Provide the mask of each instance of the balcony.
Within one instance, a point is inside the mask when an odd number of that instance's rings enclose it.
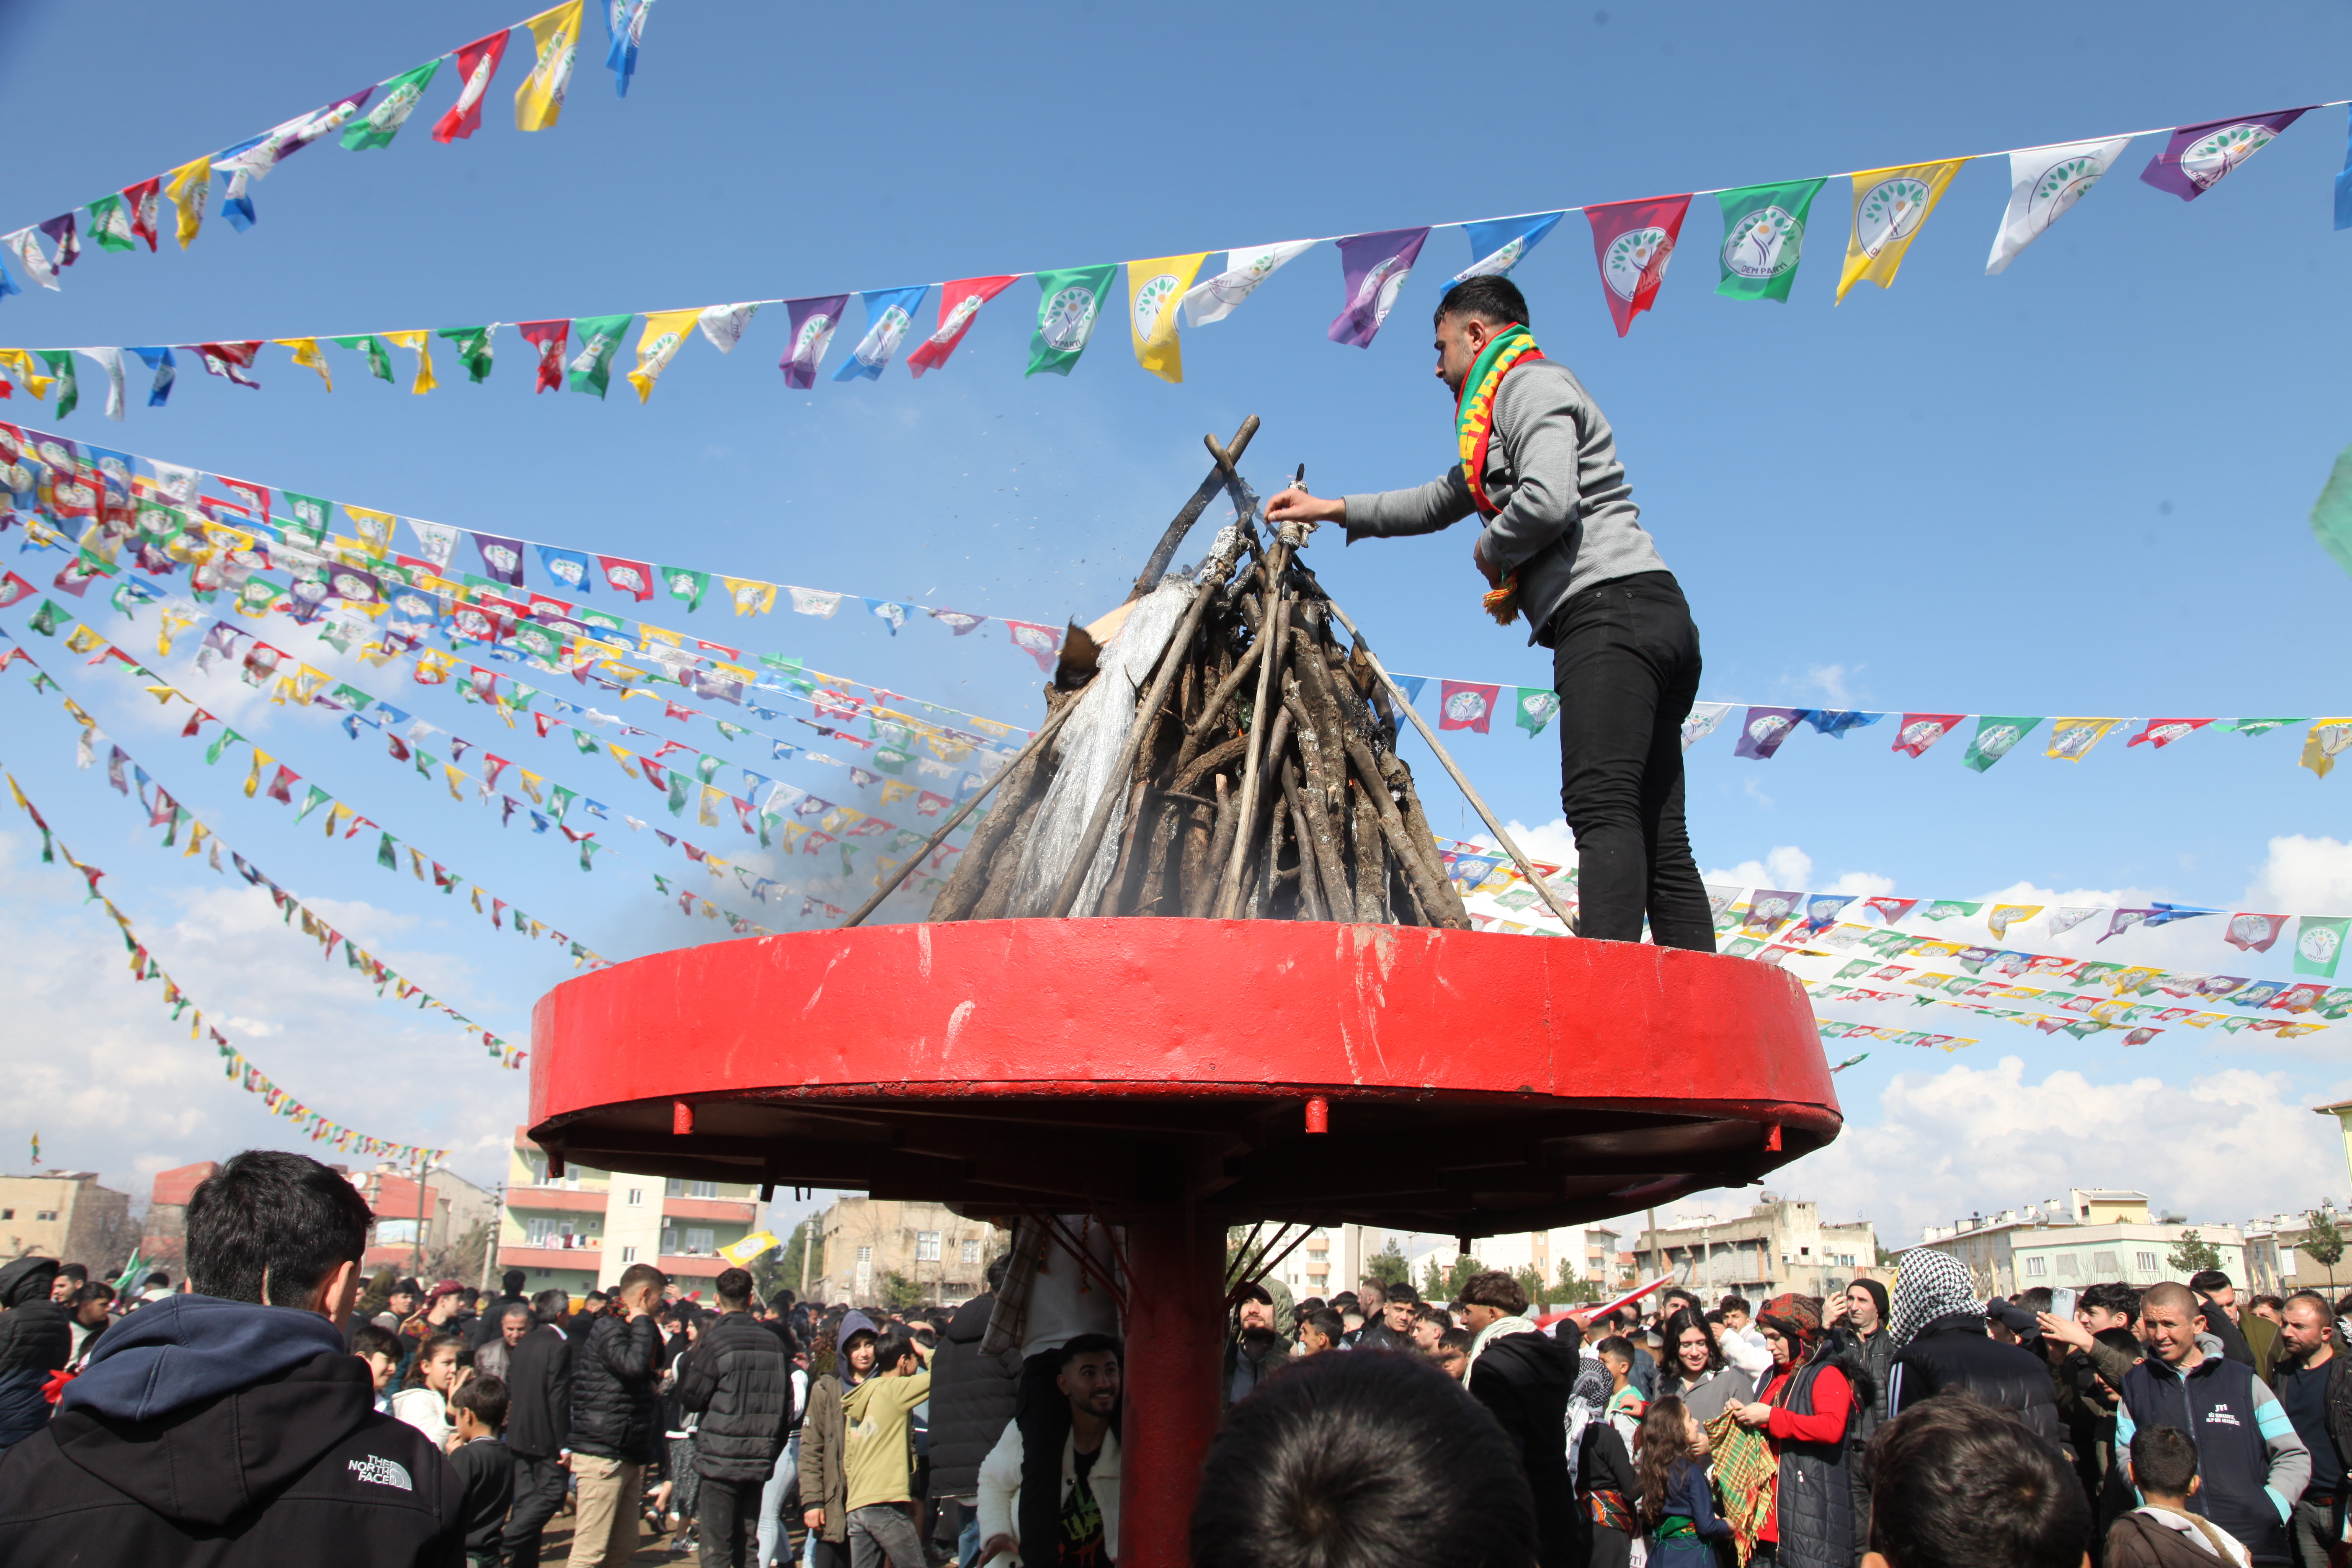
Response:
[[[759,1205],[750,1201],[665,1196],[660,1201],[664,1223],[681,1224],[688,1222],[730,1224],[756,1227]]]
[[[597,1271],[602,1266],[602,1249],[593,1244],[594,1238],[570,1238],[572,1246],[552,1245],[567,1238],[552,1237],[550,1245],[504,1244],[498,1249],[500,1267],[529,1268],[557,1268]]]
[[[506,1196],[506,1207],[519,1213],[605,1213],[608,1194],[602,1189],[575,1189],[555,1186],[509,1187]]]

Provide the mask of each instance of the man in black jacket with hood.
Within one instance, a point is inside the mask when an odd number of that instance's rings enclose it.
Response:
[[[702,1480],[699,1495],[699,1568],[745,1568],[762,1490],[782,1446],[792,1402],[788,1367],[780,1336],[748,1313],[754,1283],[747,1269],[730,1267],[714,1281],[720,1314],[703,1327],[692,1355],[684,1360],[677,1386],[677,1402],[685,1411],[704,1413],[696,1433],[696,1468]]]
[[[510,1407],[503,1438],[514,1458],[514,1495],[502,1542],[508,1568],[539,1568],[543,1531],[567,1496],[569,1482],[565,1457],[570,1434],[572,1343],[562,1325],[569,1313],[569,1293],[556,1289],[541,1292],[530,1302],[536,1323],[509,1352],[507,1379]]]
[[[152,1303],[110,1329],[61,1398],[49,1426],[0,1458],[0,1537],[12,1562],[198,1564],[209,1568],[331,1563],[338,1568],[456,1568],[463,1562],[462,1490],[453,1468],[421,1432],[374,1410],[371,1376],[342,1337],[357,1293],[371,1211],[348,1181],[317,1162],[288,1152],[246,1151],[196,1187],[184,1214],[191,1292]]]
[[[654,1458],[662,1427],[656,1423],[661,1338],[652,1313],[660,1303],[668,1279],[659,1269],[639,1262],[625,1269],[604,1312],[583,1320],[584,1331],[574,1350],[571,1409],[570,1461],[577,1484],[577,1516],[570,1563],[572,1568],[617,1568],[634,1554],[637,1538],[638,1507],[645,1467]]]
[[[1460,1292],[1467,1325],[1474,1336],[1466,1381],[1468,1392],[1495,1416],[1519,1452],[1536,1507],[1541,1568],[1581,1568],[1591,1552],[1591,1526],[1576,1498],[1566,1458],[1566,1410],[1579,1371],[1580,1335],[1564,1320],[1558,1339],[1544,1333],[1524,1316],[1528,1303],[1520,1284],[1508,1273],[1490,1269],[1472,1277]]]
[[[1890,1421],[1905,1408],[1942,1393],[1962,1389],[1988,1406],[2005,1411],[2056,1449],[2066,1443],[2049,1367],[2042,1355],[1987,1336],[1985,1309],[1979,1303],[1967,1265],[1948,1254],[1920,1247],[1903,1255],[1890,1333],[1896,1349],[1885,1406]]]
[[[72,1331],[69,1309],[53,1300],[53,1289],[61,1267],[57,1259],[26,1255],[0,1268],[0,1451],[12,1447],[46,1426],[51,1414],[43,1390],[51,1373],[65,1366],[72,1354]]]

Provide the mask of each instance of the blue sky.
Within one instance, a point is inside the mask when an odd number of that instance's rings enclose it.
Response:
[[[1980,153],[2352,97],[2341,8],[2277,4],[2213,20],[2188,5],[1807,6],[1737,14],[1708,6],[1259,8],[1244,32],[1088,0],[994,13],[886,3],[833,20],[672,0],[654,12],[629,98],[585,58],[558,128],[512,130],[513,51],[470,142],[432,143],[453,68],[390,151],[310,150],[255,188],[261,223],[239,236],[215,214],[191,251],[86,256],[63,289],[0,301],[0,344],[138,343],[425,328],[806,295],[1542,209]],[[1964,167],[1887,289],[1831,304],[1847,186],[1827,187],[1789,305],[1714,298],[1712,203],[1696,203],[1655,311],[1613,336],[1582,218],[1571,215],[1518,270],[1540,342],[1580,374],[1612,417],[1644,520],[1695,605],[1713,700],[2047,715],[2340,713],[2345,576],[2310,539],[2306,511],[2351,430],[2331,348],[2347,330],[2346,243],[2329,226],[2346,111],[2316,110],[2213,192],[2188,205],[2137,181],[2159,136],[2136,142],[2108,180],[1999,278],[1981,272],[2008,189],[2005,160]],[[338,354],[333,395],[270,348],[253,393],[184,368],[172,406],[108,426],[89,389],[67,435],[401,514],[789,583],[1050,622],[1108,609],[1204,464],[1200,435],[1263,418],[1248,469],[1265,489],[1301,460],[1322,492],[1418,483],[1448,462],[1451,422],[1421,324],[1468,242],[1440,229],[1373,349],[1325,342],[1341,291],[1329,247],[1294,261],[1228,321],[1186,333],[1182,386],[1140,373],[1111,320],[1071,377],[1023,379],[1035,286],[1016,282],[936,375],[785,390],[782,309],[762,315],[732,357],[690,342],[650,401],[533,394],[525,347],[507,331],[491,380],[414,398]],[[1775,885],[1976,899],[2007,889],[2352,914],[2345,790],[2294,766],[2301,733],[2194,736],[2154,756],[2113,739],[2078,765],[2020,754],[1979,777],[1951,742],[1913,763],[1878,728],[1739,763],[1721,735],[1692,753],[1691,817],[1703,866]],[[2313,1202],[2347,1181],[2331,1129],[2299,1108],[2347,1092],[2336,1029],[2283,1045],[2175,1031],[2136,1051],[1986,1024],[1962,1058],[1882,1049],[1839,1081],[1857,1134],[1788,1184],[1892,1226],[2047,1196],[2048,1176],[2137,1186],[2214,1219]],[[481,5],[203,9],[18,0],[0,61],[11,229],[220,147],[520,17]],[[71,726],[12,675],[0,688],[6,762],[200,1000],[247,1026],[247,1053],[314,1104],[368,1131],[459,1148],[459,1169],[491,1180],[522,1091],[456,1031],[391,1009],[277,928],[267,903],[152,847],[131,813],[71,764]],[[283,1135],[120,973],[120,947],[9,823],[0,972],[43,1026],[11,1042],[21,1081],[0,1131],[143,1193],[146,1172]],[[337,906],[389,961],[510,1035],[568,966],[342,846],[243,799],[123,681],[55,659],[113,737],[281,881]],[[226,676],[271,753],[614,958],[708,937],[617,868],[594,875],[414,778],[316,716],[264,707]],[[1313,563],[1398,669],[1541,685],[1549,660],[1484,619],[1460,530],[1425,541],[1313,546]],[[680,626],[1009,721],[1035,713],[1037,673],[993,628],[966,639],[855,615],[736,621],[710,606]],[[2152,1160],[2145,1137],[2036,1118],[2143,1093],[2250,1141],[2251,1165]],[[1457,752],[1500,811],[1557,845],[1557,750],[1516,731],[1465,739]],[[2210,921],[2107,943],[2105,955],[2237,973]],[[644,793],[568,748],[513,737],[524,763]],[[483,710],[412,687],[403,707],[485,742]],[[1440,830],[1476,826],[1429,779]]]

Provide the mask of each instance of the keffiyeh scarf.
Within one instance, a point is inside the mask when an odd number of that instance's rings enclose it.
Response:
[[[1952,1313],[1975,1310],[1978,1305],[1973,1281],[1966,1265],[1949,1254],[1920,1247],[1905,1254],[1900,1261],[1889,1331],[1895,1350],[1901,1351],[1927,1323]]]

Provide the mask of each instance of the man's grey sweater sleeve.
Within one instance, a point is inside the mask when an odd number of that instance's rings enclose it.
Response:
[[[2258,1432],[2265,1446],[2268,1465],[2265,1489],[2284,1521],[2292,1518],[2292,1509],[2309,1483],[2313,1468],[2310,1453],[2274,1394],[2257,1378],[2251,1381],[2252,1399]]]
[[[1412,489],[1345,497],[1347,534],[1349,543],[1360,538],[1408,536],[1435,532],[1475,512],[1475,506],[1458,463],[1440,479]]]
[[[1508,441],[1507,452],[1516,483],[1508,501],[1487,524],[1481,542],[1484,557],[1506,570],[1514,569],[1556,542],[1577,521],[1580,509],[1580,403],[1573,379],[1563,375],[1517,375],[1506,377],[1496,397],[1494,439]]]

